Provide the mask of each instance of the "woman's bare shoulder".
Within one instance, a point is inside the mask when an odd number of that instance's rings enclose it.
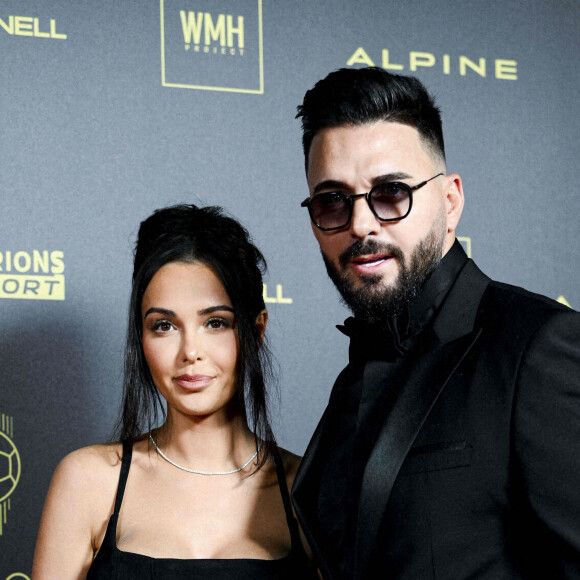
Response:
[[[102,539],[108,518],[112,512],[120,469],[122,450],[120,443],[107,445],[96,445],[76,450],[64,457],[55,470],[46,498],[39,528],[33,568],[33,578],[79,577],[80,571],[86,572]]]
[[[85,478],[92,480],[96,478],[110,477],[114,471],[118,471],[122,457],[122,447],[120,443],[114,443],[110,444],[99,444],[85,447],[75,450],[64,457],[59,464],[55,472],[55,476],[57,475],[74,478],[81,475]]]
[[[286,476],[286,478],[289,489],[292,487],[296,473],[300,464],[302,457],[295,454],[289,451],[279,447],[278,449],[284,465]]]
[[[66,494],[71,500],[77,496],[79,500],[84,497],[85,501],[90,498],[98,499],[102,498],[105,505],[109,503],[107,499],[112,501],[117,484],[122,456],[122,446],[118,444],[100,444],[81,448],[70,453],[61,460],[56,469],[51,484],[51,491],[60,494]],[[97,501],[92,505],[104,505]]]
[[[288,489],[291,491],[294,480],[302,459],[302,457],[279,447],[279,451],[283,461],[285,468],[287,484],[288,484]],[[300,537],[308,558],[311,560],[313,559],[313,553],[299,524],[299,529]],[[295,516],[294,508],[292,507]]]

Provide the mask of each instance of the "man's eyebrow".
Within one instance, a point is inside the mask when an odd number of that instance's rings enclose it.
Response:
[[[174,317],[177,315],[172,310],[161,308],[156,307],[152,307],[148,309],[144,315],[144,319],[145,318],[150,314],[155,313],[157,313],[172,317]]]
[[[324,180],[316,185],[313,190],[313,196],[323,190],[346,190],[353,189],[347,183],[336,180]],[[412,178],[412,176],[404,172],[394,172],[375,177],[371,180],[372,186],[383,183]]]
[[[323,190],[338,189],[342,190],[351,188],[345,183],[341,181],[333,180],[324,180],[316,185],[313,190],[313,195]]]
[[[233,313],[234,313],[234,309],[231,307],[227,305],[215,305],[217,306],[212,306],[198,311],[197,314],[201,316],[213,313],[213,312],[222,311],[227,311]]]
[[[373,186],[378,184],[400,180],[405,179],[411,179],[412,176],[404,172],[393,172],[395,173],[390,173],[379,176],[373,178],[371,182]]]

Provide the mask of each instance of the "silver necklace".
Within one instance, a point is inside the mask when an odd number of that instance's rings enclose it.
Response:
[[[261,448],[262,442],[259,442],[256,452],[251,456],[249,460],[240,467],[229,471],[208,472],[186,468],[174,462],[163,453],[153,438],[151,432],[149,432],[149,437],[155,448],[161,457],[174,466],[184,471],[191,473],[202,475],[227,475],[239,472],[249,465],[257,456]]]

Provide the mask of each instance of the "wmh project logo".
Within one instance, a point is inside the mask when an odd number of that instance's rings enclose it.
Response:
[[[161,56],[162,86],[170,87],[260,94],[264,93],[263,61],[262,0],[160,0]]]
[[[9,251],[0,251],[0,298],[50,300],[65,300],[64,253],[58,250],[52,251],[45,250],[17,251],[7,250]]]

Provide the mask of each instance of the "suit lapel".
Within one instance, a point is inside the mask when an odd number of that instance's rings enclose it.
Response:
[[[452,373],[467,353],[479,335],[477,331],[450,345],[443,345],[432,335],[425,345],[426,352],[414,366],[407,377],[394,377],[391,388],[400,388],[400,392],[384,425],[367,463],[363,476],[359,506],[355,558],[356,578],[363,578],[367,562],[374,548],[379,529],[392,488],[401,466],[421,428]],[[409,368],[406,364],[402,371]],[[380,374],[380,367],[375,370]]]
[[[452,374],[476,341],[481,331],[474,326],[477,309],[489,281],[470,260],[461,272],[443,304],[430,332],[426,332],[407,361],[393,379],[389,388],[398,390],[398,394],[367,463],[363,476],[358,516],[355,552],[355,575],[357,579],[363,578],[370,558],[374,550],[381,523],[393,485],[401,467],[420,430]],[[381,380],[383,363],[376,361],[368,364],[366,380]]]

